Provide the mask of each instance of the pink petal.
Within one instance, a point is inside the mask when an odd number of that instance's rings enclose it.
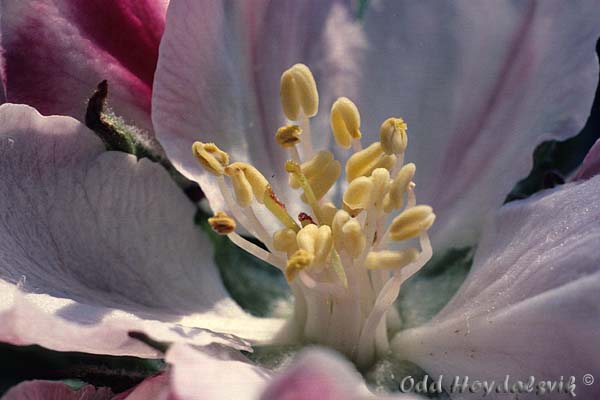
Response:
[[[398,115],[404,117],[409,127],[409,147],[407,159],[417,164],[417,193],[419,201],[433,205],[438,217],[433,229],[436,248],[445,243],[463,245],[477,237],[486,214],[500,206],[513,185],[527,174],[531,166],[533,150],[541,141],[552,138],[567,138],[577,133],[583,126],[589,113],[598,77],[598,64],[595,53],[595,43],[600,34],[600,9],[595,1],[582,1],[574,8],[560,0],[515,2],[502,1],[487,3],[458,0],[441,4],[435,1],[375,1],[364,19],[370,45],[361,96],[357,99],[366,132],[374,132],[386,117]]]
[[[596,175],[600,173],[600,139],[595,142],[595,143],[589,151],[584,160],[582,164],[578,170],[575,174],[572,180],[576,180],[589,179]]]
[[[111,86],[111,106],[120,115],[130,122],[151,132],[150,111],[151,88],[158,55],[159,42],[164,29],[167,0],[145,0],[141,1],[111,0],[70,1],[66,0],[37,0],[31,1],[7,0],[2,2],[1,38],[6,62],[6,88],[9,102],[31,104],[44,115],[59,114],[72,116],[80,120],[84,117],[86,102],[100,81],[108,79]]]
[[[44,381],[35,380],[23,382],[10,389],[2,398],[2,400],[94,400],[107,400],[111,399],[113,395],[110,389],[106,388],[96,388],[91,385],[87,385],[75,391],[62,382]]]
[[[193,221],[196,210],[162,167],[145,159],[138,161],[133,156],[118,152],[105,152],[101,141],[83,125],[68,117],[43,117],[28,106],[5,104],[0,107],[0,186],[7,189],[0,192],[0,208],[4,211],[0,220],[0,316],[0,340],[18,344],[39,344],[56,350],[98,353],[155,356],[155,351],[128,337],[128,330],[140,330],[159,340],[188,342],[206,345],[213,342],[226,343],[238,348],[247,348],[247,344],[229,335],[237,334],[249,339],[266,339],[278,329],[283,321],[254,318],[244,313],[226,293],[213,260],[212,245]],[[13,284],[22,281],[19,291]],[[225,334],[211,333],[208,328]]]
[[[275,377],[261,396],[261,400],[308,400],[317,399],[321,400],[354,399],[375,399],[379,398],[412,400],[418,398],[410,395],[378,396],[370,392],[365,385],[361,376],[350,362],[339,355],[329,350],[309,349],[303,351],[291,365]]]
[[[202,2],[178,0],[170,4],[165,35],[161,45],[153,98],[153,119],[158,137],[171,160],[188,177],[199,181],[214,210],[224,209],[224,205],[212,179],[206,175],[192,155],[191,146],[194,141],[215,142],[231,155],[232,160],[252,162],[270,179],[279,196],[287,201],[287,175],[282,169],[287,156],[274,140],[273,135],[284,119],[279,102],[279,75],[293,63],[304,62],[312,68],[318,81],[321,77],[329,83],[323,93],[322,113],[328,112],[334,89],[338,88],[343,79],[356,71],[353,59],[344,59],[339,55],[353,50],[351,44],[362,40],[359,31],[347,28],[351,23],[348,8],[340,1],[320,1],[235,2],[230,6],[218,1]],[[330,138],[326,132],[315,132],[315,142],[326,141]],[[358,34],[354,39],[349,32]]]
[[[600,177],[596,177],[579,184],[568,184],[551,191],[543,192],[527,200],[511,203],[500,210],[492,224],[487,227],[479,245],[472,270],[458,293],[433,321],[421,327],[402,331],[394,338],[392,347],[399,357],[410,359],[435,376],[443,374],[451,379],[455,376],[501,381],[507,374],[515,379],[527,379],[532,375],[539,379],[556,380],[573,376],[578,380],[577,395],[583,398],[597,398],[600,393],[599,385],[587,387],[581,384],[582,375],[600,370],[600,310],[597,299],[600,286]]]
[[[176,400],[170,397],[169,373],[164,373],[148,378],[147,378],[135,387],[110,399],[112,400]]]

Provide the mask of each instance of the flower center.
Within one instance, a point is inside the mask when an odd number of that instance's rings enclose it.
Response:
[[[330,119],[333,136],[337,145],[352,152],[345,165],[345,181],[337,183],[346,189],[337,205],[328,201],[328,194],[341,177],[342,165],[329,150],[312,151],[309,119],[317,113],[319,99],[315,79],[307,66],[297,63],[281,75],[281,102],[286,118],[299,124],[280,127],[274,138],[289,154],[290,160],[282,166],[289,175],[288,185],[293,190],[297,190],[305,211],[294,218],[276,195],[265,176],[251,165],[243,162],[230,163],[229,156],[214,144],[197,142],[193,146],[193,153],[206,170],[215,176],[228,209],[234,218],[221,211],[208,221],[217,233],[226,235],[239,247],[280,269],[285,275],[295,297],[294,314],[289,328],[294,340],[313,342],[333,347],[364,367],[389,350],[388,323],[400,318],[393,306],[403,282],[420,269],[433,255],[427,232],[435,218],[431,206],[416,205],[414,177],[415,164],[404,164],[404,153],[407,146],[407,126],[401,118],[389,118],[380,126],[380,140],[363,149],[361,144],[360,115],[356,105],[345,97],[338,98],[331,108]],[[254,210],[262,206],[280,222],[280,227],[265,226]],[[263,242],[267,250],[257,246],[236,233],[236,221]]]

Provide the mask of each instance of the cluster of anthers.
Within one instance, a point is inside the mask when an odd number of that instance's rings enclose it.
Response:
[[[333,104],[330,115],[331,129],[337,145],[353,152],[345,164],[346,187],[339,207],[325,199],[341,175],[342,167],[329,150],[322,150],[315,154],[312,149],[309,118],[317,114],[319,98],[315,81],[309,68],[302,64],[296,64],[282,74],[280,91],[283,110],[288,119],[299,123],[281,127],[275,134],[276,142],[289,152],[290,161],[285,162],[285,170],[289,175],[289,187],[299,190],[300,199],[310,211],[300,213],[296,220],[278,198],[265,176],[249,163],[229,161],[229,155],[214,144],[197,142],[193,144],[193,153],[206,170],[215,176],[232,218],[223,211],[208,220],[217,233],[227,235],[237,246],[282,270],[296,297],[292,325],[296,339],[330,346],[344,353],[360,365],[367,365],[389,348],[388,330],[398,323],[398,314],[392,306],[398,295],[401,284],[423,266],[431,257],[432,251],[427,231],[436,218],[430,206],[416,204],[414,177],[415,164],[404,164],[404,153],[407,146],[407,126],[401,118],[388,118],[380,126],[380,140],[363,149],[361,144],[360,115],[356,105],[346,97],[338,98]],[[255,213],[254,207],[264,207],[282,224],[272,236]],[[255,245],[235,232],[236,220],[263,242],[267,250]],[[391,214],[398,214],[391,222]]]

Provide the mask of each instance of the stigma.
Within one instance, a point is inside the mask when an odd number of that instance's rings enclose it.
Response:
[[[280,83],[281,108],[289,123],[274,131],[274,139],[290,159],[277,171],[266,171],[268,176],[276,172],[288,174],[287,185],[296,195],[295,202],[303,211],[296,216],[290,214],[287,206],[277,195],[263,173],[248,163],[230,160],[229,155],[213,143],[195,142],[192,147],[193,153],[206,171],[213,175],[224,198],[228,213],[221,209],[208,221],[215,232],[224,235],[241,248],[281,270],[290,285],[295,298],[295,305],[288,329],[289,341],[316,343],[331,347],[345,354],[361,366],[366,366],[389,351],[389,331],[401,322],[393,305],[400,292],[401,285],[431,258],[432,250],[427,232],[434,222],[435,214],[430,206],[417,204],[414,179],[417,167],[412,163],[404,163],[404,154],[408,144],[407,125],[403,118],[393,117],[384,120],[379,128],[379,140],[363,146],[359,108],[349,99],[341,96],[331,105],[330,126],[335,144],[349,154],[344,166],[329,149],[312,149],[310,118],[317,114],[319,103],[317,86],[312,73],[306,65],[297,64],[282,73]],[[262,242],[265,247],[260,247],[238,234],[235,229],[240,225]],[[270,226],[255,213],[258,207],[270,212],[278,226]],[[332,198],[333,187],[345,189],[339,199]]]

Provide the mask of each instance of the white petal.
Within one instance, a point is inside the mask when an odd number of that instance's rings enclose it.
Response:
[[[393,347],[397,354],[415,362],[434,375],[443,374],[452,380],[454,376],[468,376],[472,379],[502,380],[508,374],[515,379],[527,379],[533,374],[538,380],[575,376],[579,383],[577,394],[585,398],[596,398],[600,393],[599,385],[588,387],[581,385],[582,374],[600,371],[600,307],[597,300],[600,283],[600,177],[579,184],[569,184],[548,192],[543,192],[527,200],[512,203],[502,208],[491,225],[487,227],[477,252],[471,273],[455,297],[432,322],[420,327],[400,332],[393,340]]]
[[[166,361],[173,365],[171,373],[171,390],[177,398],[193,400],[210,399],[221,399],[252,400],[256,399],[271,376],[270,372],[253,364],[239,353],[220,346],[200,347],[194,347],[178,344],[171,347],[167,354]]]
[[[370,46],[362,95],[358,100],[365,132],[377,132],[380,123],[389,116],[402,116],[409,125],[409,146],[407,159],[417,164],[416,181],[418,200],[433,205],[438,217],[433,230],[433,244],[463,244],[476,238],[486,214],[500,205],[514,184],[527,175],[531,165],[531,155],[536,145],[545,139],[570,137],[581,129],[589,113],[598,77],[598,65],[595,53],[595,42],[600,34],[600,9],[595,1],[581,1],[575,8],[559,0],[519,2],[502,1],[489,3],[460,0],[441,4],[435,1],[376,1],[366,16],[365,26]]]
[[[229,399],[294,400],[381,399],[399,399],[412,400],[418,397],[409,395],[378,396],[370,392],[359,374],[350,363],[338,354],[331,351],[313,348],[302,351],[290,365],[284,365],[277,373],[255,365],[238,353],[226,348],[218,346],[195,347],[178,344],[169,349],[166,359],[172,366],[171,375],[171,393],[185,399]]]
[[[188,0],[171,1],[167,17],[167,26],[161,47],[153,94],[153,120],[158,137],[175,166],[187,176],[198,181],[215,211],[225,208],[212,176],[206,175],[192,155],[191,146],[194,141],[215,142],[236,161],[247,161],[258,167],[271,182],[276,192],[284,201],[288,201],[287,176],[283,168],[288,155],[275,143],[274,136],[277,128],[285,121],[279,101],[279,83],[281,73],[295,63],[302,62],[312,68],[318,83],[325,82],[321,113],[325,115],[331,105],[333,91],[344,83],[344,79],[356,71],[353,63],[338,56],[353,47],[344,44],[362,40],[360,35],[353,37],[346,27],[351,24],[348,9],[331,1],[303,1],[254,2],[250,7],[245,1],[227,5],[220,2],[196,2]],[[330,135],[328,130],[315,132],[315,141],[327,143]]]
[[[0,181],[5,190],[0,192],[0,207],[4,210],[0,223],[0,279],[13,283],[26,278],[22,286],[25,292],[40,293],[23,296],[26,300],[23,306],[11,287],[3,291],[2,311],[17,322],[0,326],[2,337],[10,342],[38,343],[54,349],[121,354],[135,354],[141,351],[127,336],[127,331],[137,329],[145,324],[144,319],[161,320],[166,323],[148,323],[157,329],[145,331],[160,340],[186,339],[207,344],[206,332],[191,327],[214,329],[220,332],[240,334],[249,339],[263,339],[280,325],[280,321],[253,318],[244,313],[229,297],[220,280],[209,240],[193,222],[195,209],[159,164],[118,152],[105,152],[101,141],[80,123],[69,117],[43,117],[30,107],[8,104],[0,106]],[[102,339],[112,329],[116,329],[111,341],[104,343]],[[38,315],[41,321],[34,330],[28,325],[38,319]],[[67,320],[64,335],[56,333]]]

